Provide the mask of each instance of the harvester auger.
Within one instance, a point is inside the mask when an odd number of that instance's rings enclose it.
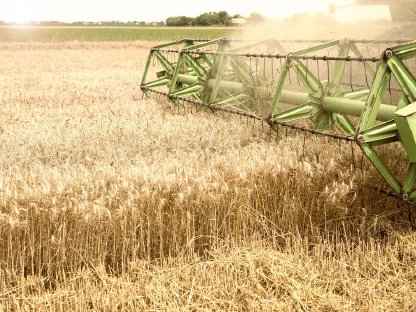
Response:
[[[266,121],[276,132],[281,127],[288,127],[319,135],[356,143],[392,189],[391,193],[410,203],[416,203],[416,41],[357,41],[346,39],[323,42],[315,41],[312,47],[310,41],[278,41],[274,39],[246,44],[240,41],[231,41],[223,38],[214,40],[202,40],[184,39],[152,48],[146,65],[140,89],[147,95],[155,94],[164,95],[180,108],[185,103],[197,104],[215,110],[221,110]],[[405,158],[399,169],[391,167],[395,162],[393,155],[382,156],[382,148],[392,144],[395,150],[402,150]],[[309,48],[302,49],[307,43]]]

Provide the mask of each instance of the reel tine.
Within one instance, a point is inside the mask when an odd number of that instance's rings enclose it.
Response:
[[[298,72],[296,72],[297,81],[299,86],[301,86]]]
[[[279,134],[280,130],[279,132],[280,128],[278,124],[276,127],[276,140],[280,139],[279,138]]]
[[[356,169],[355,158],[354,146],[352,141],[350,142],[351,152],[351,156],[352,160],[353,168]]]
[[[318,148],[316,146],[315,151],[315,158],[317,163],[320,164],[320,157],[318,152]]]
[[[304,132],[303,144],[302,151],[302,155],[301,159],[304,159],[305,157],[305,153],[306,137],[306,132]]]
[[[246,66],[246,63],[243,56],[240,54],[236,56],[237,64],[242,64],[245,69],[246,69],[245,64]]]
[[[319,61],[317,60],[316,59],[317,71],[318,80],[321,81],[320,74]]]
[[[392,75],[390,75],[388,85],[388,89],[390,101],[390,104],[392,104],[392,96],[391,83]]]
[[[256,83],[258,83],[258,57],[255,57],[256,63],[255,67],[256,75]]]
[[[350,86],[352,93],[354,90],[352,81],[353,79],[353,70],[352,61],[350,61],[350,76],[349,74],[350,80]]]
[[[367,67],[365,66],[366,64],[366,62],[363,62],[364,71],[366,84],[368,89],[370,89],[370,86],[368,80]]]
[[[412,205],[408,203],[407,202],[408,211],[408,215],[409,221],[412,231],[416,230],[416,226],[414,224],[413,220],[413,216]],[[399,204],[399,199],[397,196],[397,201]],[[400,207],[399,208],[400,210]]]
[[[330,81],[330,67],[329,60],[326,60],[327,70],[327,80]]]
[[[253,79],[252,61],[251,56],[249,56],[249,60],[250,74]]]

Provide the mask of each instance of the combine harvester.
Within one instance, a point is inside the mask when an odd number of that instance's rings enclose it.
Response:
[[[391,188],[389,192],[410,203],[416,203],[416,41],[357,41],[345,39],[328,42],[280,41],[273,39],[257,42],[232,41],[223,38],[214,40],[200,40],[186,39],[156,46],[150,51],[140,88],[147,96],[162,95],[181,108],[188,103],[266,121],[276,131],[283,127],[288,127],[317,135],[356,143],[383,177]],[[397,150],[403,154],[403,159],[398,166],[395,156]],[[395,153],[386,155],[386,148]]]
[[[330,4],[329,9],[329,13],[335,13],[335,11],[340,10],[344,8],[356,6],[363,6],[384,5],[388,6],[390,13],[392,21],[397,22],[404,22],[413,23],[416,19],[416,5],[415,0],[357,0],[352,2],[350,1],[343,1],[337,4]]]

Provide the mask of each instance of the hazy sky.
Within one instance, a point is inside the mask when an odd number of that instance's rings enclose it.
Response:
[[[131,20],[158,21],[164,20],[170,16],[184,15],[194,17],[204,12],[224,10],[233,15],[238,13],[246,17],[253,12],[257,12],[269,18],[275,18],[293,15],[294,13],[328,11],[329,3],[350,3],[354,0],[146,0],[57,0],[0,0],[0,20],[20,22],[48,20],[70,21],[86,21],[120,20],[125,21]],[[338,11],[334,16],[344,20],[349,18],[353,19],[369,16],[374,18],[381,17],[388,17],[388,11],[386,7],[372,7],[346,8]]]

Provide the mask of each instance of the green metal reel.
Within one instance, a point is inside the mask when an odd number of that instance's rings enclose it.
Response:
[[[223,39],[201,41],[187,39],[158,46],[151,50],[140,87],[147,96],[152,92],[166,95],[178,106],[185,100],[215,109],[219,109],[268,121],[272,128],[276,129],[280,125],[303,129],[319,134],[356,142],[395,192],[407,201],[416,201],[416,81],[414,73],[415,68],[407,65],[408,60],[416,60],[416,42],[409,42],[384,49],[381,57],[364,57],[359,47],[362,42],[344,39],[328,42],[320,42],[315,46],[288,53],[293,44],[284,44],[274,39],[237,46],[233,42]],[[388,145],[399,141],[407,155],[406,173],[402,177],[395,175],[377,151],[377,146]],[[155,74],[158,79],[148,82],[150,64],[154,58],[163,69]],[[396,80],[395,97],[388,105],[383,103],[387,92],[391,94],[390,85],[392,78]],[[352,79],[366,82],[353,88]],[[291,73],[295,74],[298,85],[294,87]],[[345,86],[346,77],[350,79],[351,89]],[[172,53],[176,56],[170,62],[166,54]],[[320,63],[311,71],[311,63]],[[322,78],[322,71],[326,71],[326,77]],[[353,68],[352,64],[359,64],[358,68]]]

